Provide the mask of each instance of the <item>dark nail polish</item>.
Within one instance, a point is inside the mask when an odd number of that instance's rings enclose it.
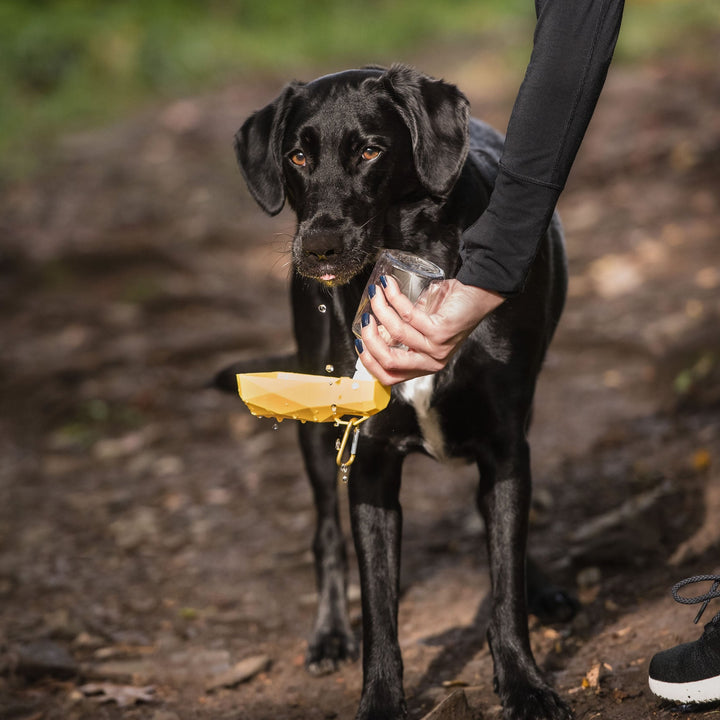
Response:
[[[368,287],[368,295],[370,299],[374,298],[374,297],[376,293],[376,288],[374,284],[370,284]]]
[[[355,348],[360,355],[363,351],[363,344],[361,340],[359,339],[355,339]]]
[[[361,319],[361,325],[362,327],[366,327],[369,325],[370,321],[370,317],[369,313],[366,312],[362,314]]]
[[[387,280],[385,276],[383,275],[381,275],[379,279],[380,279],[380,282],[385,290],[387,287]]]

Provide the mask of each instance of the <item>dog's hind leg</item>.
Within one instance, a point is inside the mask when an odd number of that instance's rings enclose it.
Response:
[[[335,434],[332,424],[307,424],[299,425],[299,438],[313,492],[317,518],[316,530],[313,543],[318,594],[319,598],[316,621],[309,643],[306,659],[306,667],[311,674],[320,675],[335,671],[342,662],[356,659],[358,652],[357,643],[350,624],[347,603],[347,554],[339,517],[337,483],[337,469],[334,448]]]
[[[350,511],[353,535],[361,579],[363,624],[363,691],[356,720],[399,720],[407,715],[403,687],[403,665],[398,639],[398,608],[402,515],[399,498],[402,458],[397,452],[387,452],[367,439],[353,466],[349,482]]]
[[[485,446],[478,459],[480,478],[478,505],[485,521],[492,586],[492,608],[488,634],[488,640],[494,663],[496,689],[503,705],[505,720],[568,720],[573,714],[542,677],[531,653],[528,629],[525,584],[525,564],[530,496],[530,466],[529,449],[521,422],[517,433],[508,433],[502,438],[496,437]]]

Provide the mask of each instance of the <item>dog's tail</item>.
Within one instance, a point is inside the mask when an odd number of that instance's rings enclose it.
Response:
[[[208,386],[228,393],[237,394],[238,390],[236,375],[240,373],[267,372],[298,372],[298,360],[297,355],[293,353],[244,360],[233,363],[218,372]]]

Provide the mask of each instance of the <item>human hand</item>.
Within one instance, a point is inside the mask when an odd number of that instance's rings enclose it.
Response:
[[[432,298],[430,313],[426,312],[427,295],[414,304],[402,294],[393,278],[387,277],[384,285],[372,286],[371,291],[372,314],[363,315],[362,340],[356,341],[356,349],[365,368],[385,386],[436,372],[443,368],[482,319],[504,301],[503,297],[487,290],[464,284],[454,279],[444,281],[433,289],[439,295]]]

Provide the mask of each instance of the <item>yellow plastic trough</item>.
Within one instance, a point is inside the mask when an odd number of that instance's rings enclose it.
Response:
[[[347,377],[333,377],[284,372],[238,373],[237,379],[240,396],[253,414],[262,417],[273,417],[279,422],[285,419],[316,422],[336,422],[345,416],[365,418],[378,413],[386,407],[390,399],[390,388],[383,386],[378,380],[360,380]]]

